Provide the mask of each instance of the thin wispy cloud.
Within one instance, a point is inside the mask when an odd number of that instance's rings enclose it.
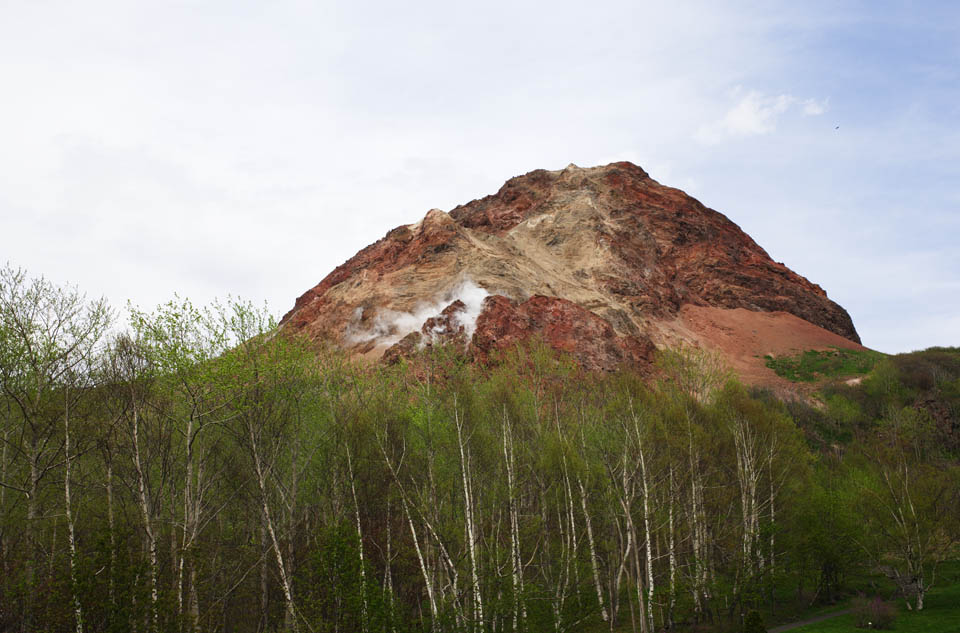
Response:
[[[818,116],[825,113],[828,110],[829,98],[821,100],[811,99],[802,100],[801,104],[802,108],[802,114],[806,116]]]
[[[801,100],[789,94],[769,95],[753,90],[744,92],[739,87],[732,92],[739,98],[719,121],[703,125],[697,131],[695,138],[704,144],[716,144],[732,139],[769,134],[775,131],[780,118],[790,110],[799,110],[803,116],[817,116],[825,113],[827,100],[806,99]]]

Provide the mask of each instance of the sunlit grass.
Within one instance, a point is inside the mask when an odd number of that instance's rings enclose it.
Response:
[[[863,375],[869,372],[879,360],[883,358],[884,354],[870,350],[851,350],[835,348],[827,351],[809,350],[795,356],[765,356],[766,365],[782,377],[795,382],[812,382],[825,378],[842,377]]]

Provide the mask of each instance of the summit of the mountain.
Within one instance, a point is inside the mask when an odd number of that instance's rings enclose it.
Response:
[[[337,268],[299,298],[281,322],[285,328],[329,341],[364,356],[394,358],[434,340],[457,340],[479,358],[533,336],[574,355],[586,368],[608,370],[623,365],[646,366],[658,347],[689,344],[718,351],[746,381],[764,383],[772,374],[760,360],[764,354],[833,346],[862,349],[850,316],[817,285],[775,261],[727,216],[710,209],[678,189],[660,185],[637,165],[623,162],[592,168],[569,167],[556,171],[537,170],[508,180],[497,193],[444,212],[433,208],[420,222],[396,228]]]

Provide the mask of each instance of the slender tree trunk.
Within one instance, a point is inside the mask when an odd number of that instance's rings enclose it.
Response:
[[[690,527],[693,555],[693,581],[691,585],[691,591],[694,603],[694,610],[696,621],[701,621],[708,606],[709,594],[708,584],[710,575],[709,547],[707,541],[703,502],[703,483],[699,463],[699,452],[694,446],[691,417],[688,411],[688,453],[690,476]]]
[[[511,562],[511,573],[513,597],[512,620],[512,630],[517,632],[519,625],[525,628],[526,612],[523,595],[523,564],[521,556],[519,524],[516,492],[514,447],[512,429],[504,406],[502,427],[503,441],[503,450],[508,484],[507,488],[511,546],[510,554]]]
[[[771,578],[771,584],[776,571],[776,551],[775,547],[776,517],[775,503],[776,489],[773,473],[774,445],[771,441],[769,450],[768,459],[769,497],[770,531],[769,538],[769,566]]]
[[[646,608],[642,589],[643,567],[640,561],[639,545],[636,535],[636,530],[632,515],[632,505],[629,501],[632,497],[632,483],[628,486],[626,458],[626,453],[624,459],[623,482],[623,496],[621,503],[625,520],[625,528],[627,532],[628,544],[627,550],[633,549],[634,575],[637,601],[640,612],[640,626],[642,633],[651,633],[648,628],[648,621],[646,615]],[[629,560],[625,556],[624,563]]]
[[[676,579],[677,565],[674,508],[674,501],[676,493],[673,465],[671,462],[669,469],[669,497],[668,518],[669,540],[668,546],[669,556],[669,572],[670,594],[667,615],[667,628],[672,629],[674,625],[674,613],[676,602]]]
[[[569,544],[569,553],[568,558],[572,564],[574,575],[574,585],[579,592],[580,583],[579,572],[579,567],[576,563],[579,549],[575,517],[574,501],[565,452],[565,442],[557,419],[558,434],[564,447],[561,452],[564,487],[566,519],[568,524]]]
[[[295,542],[297,520],[299,473],[299,460],[301,444],[301,439],[299,433],[294,436],[291,460],[289,491],[286,505],[287,555],[284,561],[287,569],[287,580],[291,596],[295,596],[294,573],[296,557]],[[289,609],[286,614],[287,621],[286,625],[288,629],[296,625],[294,609]]]
[[[268,630],[269,622],[269,584],[268,553],[272,547],[269,540],[266,517],[260,512],[260,543],[262,551],[261,559],[259,563],[260,581],[260,622],[259,631],[264,632]]]
[[[198,631],[200,618],[199,611],[199,598],[197,584],[197,571],[196,567],[197,563],[192,555],[189,565],[189,619],[192,631]]]
[[[28,633],[33,629],[33,613],[36,584],[36,575],[39,564],[39,550],[37,540],[38,501],[40,473],[37,463],[39,457],[34,439],[31,446],[30,465],[30,486],[27,498],[27,506],[25,532],[25,538],[29,551],[25,561],[26,595],[24,601],[24,615],[22,623],[22,632]]]
[[[176,588],[178,621],[182,623],[184,616],[184,569],[189,547],[188,536],[192,529],[193,515],[192,508],[193,474],[194,467],[193,460],[193,415],[191,414],[188,419],[186,434],[186,449],[185,464],[186,470],[184,479],[182,537],[177,565],[177,584]]]
[[[71,584],[76,633],[83,633],[83,615],[78,592],[79,583],[78,570],[78,559],[76,543],[75,527],[73,518],[71,494],[71,468],[72,464],[70,428],[69,423],[70,417],[69,400],[65,404],[64,421],[64,453],[65,463],[64,490],[65,512],[68,529],[68,540],[70,556]]]
[[[702,568],[704,563],[701,552],[700,529],[698,518],[698,479],[695,472],[695,460],[691,440],[689,456],[691,480],[690,491],[690,532],[692,543],[693,565],[693,581],[690,588],[694,604],[695,619],[699,622],[703,611],[701,578],[702,580]]]
[[[7,482],[7,477],[8,437],[9,429],[4,428],[2,442],[2,454],[0,454],[0,481]],[[7,539],[5,530],[0,530],[0,561],[2,561],[2,566],[0,569],[4,577],[8,577],[8,560]],[[6,486],[0,486],[0,510],[4,509],[6,505]]]
[[[590,553],[591,566],[594,583],[602,620],[605,622],[609,622],[609,615],[606,608],[600,578],[599,567],[598,563],[590,513],[588,509],[586,489],[580,477],[577,480],[580,491],[581,505],[584,516]]]
[[[427,593],[431,616],[431,627],[438,627],[438,611],[433,579],[428,569],[427,561],[420,543],[406,493],[401,483],[397,469],[388,456],[384,445],[378,442],[381,453],[396,485],[400,496],[402,505],[410,531],[415,551]]]
[[[248,424],[248,432],[258,486],[261,498],[261,510],[265,519],[268,533],[278,568],[285,600],[285,623],[287,628],[297,633],[299,629],[294,606],[294,599],[291,580],[277,536],[269,506],[266,476],[260,457],[259,446],[252,424]]]
[[[111,619],[117,611],[116,587],[117,550],[116,535],[116,527],[114,503],[112,454],[107,456],[106,486],[108,517],[108,525],[110,548],[109,593],[109,597],[111,608]]]
[[[737,462],[737,469],[741,499],[743,568],[746,580],[756,576],[758,569],[762,571],[762,557],[756,562],[758,534],[758,511],[757,494],[758,476],[755,449],[756,442],[753,433],[744,420],[738,418],[733,425]]]
[[[431,627],[438,625],[438,612],[436,600],[434,593],[434,584],[427,567],[417,534],[413,518],[410,512],[408,503],[404,495],[401,494],[401,500],[410,530],[418,561],[425,584],[431,613]]]
[[[386,517],[386,548],[384,576],[383,586],[388,610],[388,615],[391,631],[395,631],[394,620],[394,601],[391,564],[392,566],[392,523],[391,500],[388,494],[387,500]]]
[[[158,547],[152,519],[152,511],[147,489],[146,479],[141,456],[139,437],[139,415],[136,407],[133,407],[132,438],[134,465],[137,477],[139,503],[145,530],[149,558],[150,588],[149,629],[152,633],[157,632],[158,616],[157,610],[158,594]]]
[[[638,601],[641,608],[641,628],[646,632],[646,619],[643,607],[643,597],[641,588],[642,580],[642,568],[639,562],[639,544],[636,539],[636,532],[632,516],[632,506],[634,485],[629,472],[627,447],[625,443],[621,466],[619,503],[622,511],[626,536],[626,546],[622,555],[616,578],[614,594],[618,597],[623,575],[627,570],[632,554],[635,565],[635,577]],[[617,613],[614,609],[614,619]]]
[[[368,609],[366,577],[363,536],[358,499],[356,494],[355,475],[352,465],[351,450],[348,445],[346,449],[349,477],[354,508],[355,522],[358,540],[359,568],[361,587],[362,606],[361,619],[361,625],[363,633],[366,633],[368,626]]]
[[[648,630],[652,632],[654,628],[653,600],[655,587],[654,582],[652,550],[649,501],[650,497],[649,480],[642,443],[638,448],[639,452],[643,490],[645,543],[647,584],[647,606]]]
[[[460,459],[465,509],[465,515],[466,529],[471,570],[471,584],[473,600],[473,623],[471,628],[483,627],[484,619],[482,598],[480,589],[476,550],[477,537],[473,511],[472,479],[470,475],[469,450],[463,435],[463,421],[459,414],[455,398],[454,403],[454,411]]]

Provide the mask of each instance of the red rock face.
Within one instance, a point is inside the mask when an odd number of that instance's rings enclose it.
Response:
[[[653,361],[656,348],[647,337],[619,336],[608,322],[572,302],[559,298],[537,295],[519,305],[503,296],[491,296],[485,300],[484,309],[478,320],[472,342],[477,355],[485,359],[494,351],[505,350],[536,336],[555,349],[571,354],[587,370],[612,371],[624,366],[644,367]]]
[[[681,191],[657,184],[638,166],[623,161],[600,169],[595,179],[586,176],[567,185],[557,173],[540,170],[508,181],[498,193],[456,208],[450,214],[460,225],[493,234],[504,234],[529,217],[553,211],[560,194],[573,186],[590,190],[615,222],[595,224],[596,241],[608,245],[618,263],[615,275],[598,277],[597,282],[638,310],[654,314],[673,314],[684,304],[789,312],[857,343],[859,338],[847,312],[828,299],[823,289],[776,262],[732,221]],[[562,244],[562,236],[557,237],[554,245]]]
[[[392,358],[431,341],[458,337],[480,357],[536,335],[556,348],[573,354],[586,368],[607,370],[623,364],[642,366],[649,363],[654,347],[686,342],[728,350],[716,340],[716,329],[697,330],[696,322],[683,321],[683,306],[791,315],[855,345],[860,340],[846,310],[828,299],[824,290],[774,260],[733,222],[678,190],[658,184],[635,164],[618,163],[586,170],[574,166],[558,171],[538,170],[510,180],[495,194],[445,212],[432,209],[421,222],[391,230],[384,238],[359,252],[303,295],[282,320],[283,327],[335,342],[367,356]],[[788,319],[773,319],[783,327],[797,329]],[[797,334],[788,340],[806,340]]]
[[[426,319],[421,329],[421,333],[425,336],[447,340],[451,338],[465,336],[466,326],[461,322],[460,318],[466,310],[466,306],[462,300],[456,300],[448,306],[437,316]]]

